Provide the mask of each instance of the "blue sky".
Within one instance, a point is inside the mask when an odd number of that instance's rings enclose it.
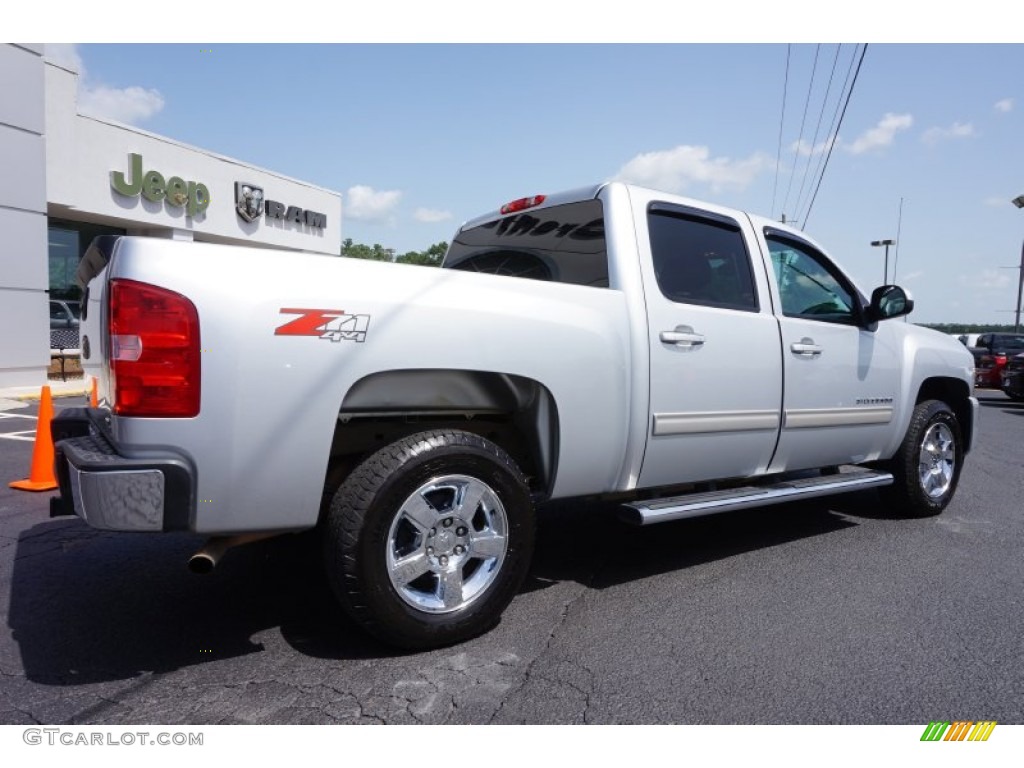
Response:
[[[832,132],[842,85],[860,50],[851,43],[634,44],[85,44],[64,48],[59,55],[79,62],[81,108],[343,193],[343,236],[405,251],[448,239],[460,222],[519,197],[620,178],[779,218],[785,212],[832,253],[867,291],[882,282],[883,252],[869,241],[896,237],[903,200],[896,280],[915,295],[916,321],[1013,323],[1017,270],[1024,236],[1024,213],[1009,202],[1024,191],[1024,97],[1024,44],[870,44],[837,137]],[[806,215],[814,180],[830,138],[835,143],[813,209]]]

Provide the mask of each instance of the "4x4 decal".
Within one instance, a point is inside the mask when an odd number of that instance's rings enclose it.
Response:
[[[335,342],[350,341],[361,343],[365,341],[371,315],[364,314],[348,314],[341,310],[327,309],[309,309],[283,308],[279,310],[281,314],[294,314],[299,316],[276,328],[275,335],[296,336],[311,336]]]

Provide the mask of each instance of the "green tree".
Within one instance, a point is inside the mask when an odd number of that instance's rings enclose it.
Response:
[[[413,264],[428,266],[440,266],[448,248],[448,242],[441,241],[431,246],[424,251],[410,251],[398,257],[397,261],[402,263]]]
[[[347,238],[342,242],[341,255],[346,257],[382,261],[392,261],[393,251],[385,248],[379,244],[374,244],[372,247],[367,245],[354,243],[351,238]]]
[[[342,242],[341,255],[346,257],[382,261],[392,261],[401,263],[439,267],[447,251],[448,243],[443,241],[437,243],[422,251],[409,251],[395,258],[394,249],[385,248],[378,243],[371,246],[359,243],[354,243],[351,238],[347,238]]]

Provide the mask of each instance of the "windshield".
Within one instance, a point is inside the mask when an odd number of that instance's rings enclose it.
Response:
[[[1024,336],[1011,334],[995,334],[993,337],[992,346],[996,348],[1024,348]]]

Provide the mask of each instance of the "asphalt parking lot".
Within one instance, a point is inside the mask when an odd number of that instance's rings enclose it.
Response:
[[[73,518],[48,518],[48,495],[12,491],[6,481],[25,477],[31,456],[34,406],[0,410],[0,611],[5,621],[0,637],[0,724],[406,723],[919,723],[952,718],[1024,724],[1024,471],[1024,408],[994,391],[980,391],[983,409],[977,448],[968,458],[957,496],[942,517],[923,520],[888,519],[874,492],[635,529],[617,521],[612,505],[569,503],[543,508],[535,561],[527,583],[495,630],[466,644],[425,653],[397,654],[364,635],[341,615],[319,574],[315,548],[306,537],[290,537],[237,548],[209,577],[193,576],[184,567],[201,538],[97,532]],[[73,398],[54,401],[58,408],[83,402]]]

